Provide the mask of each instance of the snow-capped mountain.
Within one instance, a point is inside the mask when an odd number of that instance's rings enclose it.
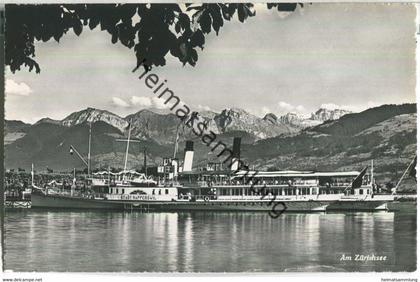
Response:
[[[324,108],[320,108],[320,109],[316,111],[317,112],[311,114],[310,120],[320,121],[321,123],[327,121],[332,120],[336,120],[345,115],[351,113],[351,111],[344,110],[342,109],[334,109],[332,110]]]
[[[281,123],[292,126],[302,129],[319,125],[326,121],[332,120],[336,120],[346,114],[350,113],[352,112],[340,109],[329,110],[324,108],[320,108],[320,109],[310,115],[309,119],[301,115],[291,112],[274,119],[275,115],[273,114],[267,114],[263,119],[268,119],[272,122]]]
[[[214,117],[214,120],[220,132],[235,131],[244,131],[251,134],[255,136],[259,139],[263,139],[276,136],[283,134],[289,134],[297,132],[296,128],[280,123],[274,123],[270,120],[266,119],[262,119],[258,117],[253,115],[242,109],[234,108],[230,109],[225,109],[219,114]]]

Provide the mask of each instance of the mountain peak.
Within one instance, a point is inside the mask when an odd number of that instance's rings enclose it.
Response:
[[[211,119],[213,119],[217,114],[217,113],[210,110],[205,110],[200,112],[199,111],[199,115],[204,118]]]
[[[222,113],[223,115],[223,113],[229,115],[251,115],[250,113],[243,109],[234,107],[232,108],[228,108],[223,110]]]
[[[96,122],[101,121],[105,122],[115,127],[123,132],[128,125],[128,122],[119,116],[110,112],[105,110],[101,110],[90,107],[85,109],[71,114],[61,121],[61,124],[68,127],[88,122],[88,123],[92,123]]]
[[[347,110],[341,109],[334,109],[320,108],[314,113],[312,113],[310,119],[313,120],[324,122],[330,120],[336,120],[347,114],[351,113],[352,112]]]
[[[272,124],[276,124],[278,120],[277,116],[275,114],[271,113],[267,113],[263,118],[263,120],[264,120]]]
[[[293,112],[290,112],[284,115],[283,115],[278,118],[278,123],[280,123],[291,126],[296,128],[301,129],[317,125],[321,123],[321,121],[317,121],[308,119],[303,116]]]
[[[149,109],[142,109],[138,111],[133,114],[131,114],[127,116],[126,117],[126,118],[130,116],[136,115],[140,115],[145,113],[147,114],[152,113],[154,114],[155,112]]]
[[[46,117],[47,118],[43,118],[37,121],[35,124],[49,123],[50,124],[57,124],[57,125],[61,124],[61,121],[60,120],[56,120]]]

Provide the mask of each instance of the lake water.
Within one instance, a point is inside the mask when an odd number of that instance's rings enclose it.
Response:
[[[17,271],[30,271],[47,272],[51,271],[94,272],[223,272],[344,271],[414,271],[416,267],[416,212],[390,213],[385,212],[371,213],[285,214],[274,220],[265,213],[142,213],[47,211],[29,209],[8,211],[5,217],[5,268]],[[386,256],[386,261],[343,261],[339,259],[344,255],[352,258],[356,255],[367,255]]]

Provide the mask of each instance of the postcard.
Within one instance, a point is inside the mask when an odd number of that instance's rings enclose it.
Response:
[[[417,281],[417,186],[416,23],[417,9],[414,3],[173,3],[93,3],[5,4],[2,13],[2,37],[4,41],[3,158],[4,205],[2,242],[4,281],[48,281],[48,273],[104,273],[123,278],[125,274],[206,275],[304,275],[299,279],[309,279],[316,274],[374,274],[376,281]],[[29,271],[31,276],[18,276]]]

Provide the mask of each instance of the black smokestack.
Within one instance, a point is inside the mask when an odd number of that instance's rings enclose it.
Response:
[[[233,141],[233,157],[239,159],[240,159],[240,151],[241,141],[241,137],[235,137]]]
[[[187,141],[186,142],[185,151],[194,151],[193,146],[194,142],[193,144],[193,141],[189,140]]]

